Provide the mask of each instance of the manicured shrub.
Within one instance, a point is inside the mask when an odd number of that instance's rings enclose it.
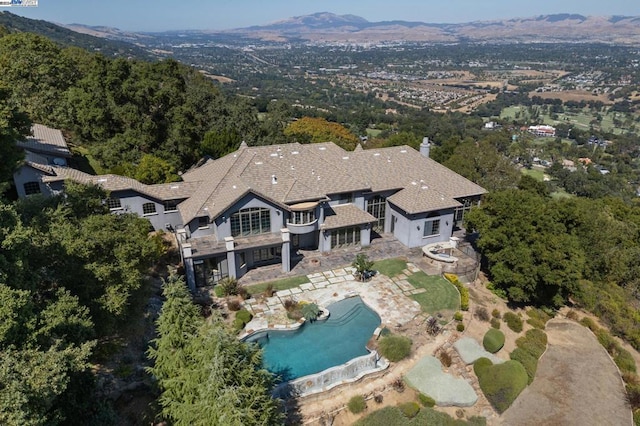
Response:
[[[460,312],[455,312],[454,315],[454,320],[458,321],[462,321],[463,319],[463,314]]]
[[[497,318],[492,318],[490,323],[492,328],[496,329],[500,329],[501,323],[501,321]]]
[[[419,392],[418,398],[421,404],[425,407],[434,407],[435,405],[435,400],[432,398],[424,394],[420,393]]]
[[[465,329],[465,327],[463,323],[458,323],[456,327],[456,330],[459,332],[463,332]]]
[[[248,322],[252,320],[252,314],[248,311],[245,309],[243,309],[236,312],[235,317],[233,323],[234,328],[238,331],[244,328]]]
[[[390,335],[380,339],[379,346],[380,354],[390,361],[395,362],[399,361],[407,357],[411,352],[412,340],[404,336]]]
[[[545,333],[541,330],[537,329],[531,329],[523,336],[517,339],[516,342],[517,347],[522,349],[528,352],[537,359],[545,352],[547,343],[547,337]]]
[[[503,319],[511,330],[517,333],[522,332],[523,328],[523,322],[521,318],[517,315],[511,312],[507,312],[503,315]]]
[[[243,329],[245,327],[246,323],[241,319],[236,317],[235,319],[234,317],[233,326],[234,330],[239,331]]]
[[[402,412],[404,416],[410,419],[414,418],[419,412],[420,411],[420,407],[418,403],[411,401],[413,402],[409,402],[401,404],[399,406],[400,411]]]
[[[481,358],[474,363],[474,370],[478,378],[481,389],[489,401],[498,412],[502,413],[510,406],[520,393],[528,384],[528,375],[523,365],[516,361],[511,360],[501,364],[492,365],[490,360],[485,358]]]
[[[553,317],[541,309],[533,308],[528,311],[527,314],[529,318],[527,322],[535,328],[545,329],[546,323]]]
[[[469,293],[468,288],[461,283],[458,278],[457,275],[453,274],[445,273],[443,277],[453,284],[458,290],[461,298],[460,309],[464,311],[468,311],[469,307]]]
[[[494,308],[492,312],[492,317],[494,318],[499,319],[501,318],[501,314],[499,310],[496,308]]]
[[[487,322],[491,319],[488,312],[486,308],[484,307],[477,307],[475,310],[475,317],[482,321]]]
[[[499,351],[503,347],[505,342],[505,338],[504,334],[500,331],[492,328],[487,331],[483,339],[483,345],[486,350],[491,353],[495,353]]]
[[[348,408],[351,413],[357,414],[363,412],[366,408],[366,402],[363,396],[361,395],[356,395],[350,399],[347,405]]]
[[[521,348],[516,348],[510,355],[510,359],[520,362],[526,370],[528,378],[528,383],[531,384],[534,380],[537,369],[538,359],[534,357],[531,353]]]
[[[236,312],[235,317],[238,318],[239,318],[246,323],[248,323],[253,318],[251,313],[247,310],[245,309],[243,309]]]
[[[383,401],[383,395],[381,394],[377,394],[374,396],[374,400],[377,404],[381,404]]]

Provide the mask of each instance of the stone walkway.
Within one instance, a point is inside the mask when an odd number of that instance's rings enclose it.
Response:
[[[353,274],[355,270],[350,267],[336,269],[308,274],[309,282],[294,288],[278,291],[270,298],[252,298],[244,301],[244,307],[252,313],[254,317],[247,325],[243,336],[265,329],[296,329],[302,324],[298,321],[292,320],[287,317],[284,302],[288,299],[311,302],[322,308],[349,297],[360,296],[367,305],[379,314],[382,323],[380,327],[400,327],[422,313],[420,305],[409,297],[426,291],[425,289],[416,289],[406,279],[421,269],[412,263],[407,263],[407,268],[399,275],[392,278],[379,274],[365,282],[356,281]]]

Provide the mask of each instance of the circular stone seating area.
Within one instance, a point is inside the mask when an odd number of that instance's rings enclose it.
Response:
[[[434,260],[447,263],[453,263],[459,260],[458,259],[450,254],[455,247],[451,242],[439,242],[425,245],[422,249],[424,255]]]

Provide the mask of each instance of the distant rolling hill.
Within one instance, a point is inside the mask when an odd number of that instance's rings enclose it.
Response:
[[[290,18],[267,25],[235,29],[226,32],[251,38],[286,41],[292,39],[318,41],[370,42],[391,41],[458,42],[464,41],[509,43],[514,42],[600,42],[626,44],[640,43],[640,17],[622,16],[584,16],[576,14],[561,14],[493,21],[483,21],[455,24],[439,24],[420,22],[394,21],[370,22],[363,18],[352,15],[337,15],[326,12]]]
[[[10,32],[27,32],[39,34],[47,37],[62,46],[77,46],[92,51],[98,51],[107,56],[113,56],[134,57],[144,59],[148,59],[153,56],[142,48],[133,44],[119,40],[111,40],[104,38],[82,33],[65,28],[59,25],[42,20],[35,20],[19,16],[6,11],[0,11],[0,27],[4,27]]]

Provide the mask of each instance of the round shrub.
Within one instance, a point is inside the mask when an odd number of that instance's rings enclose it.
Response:
[[[503,320],[506,322],[508,327],[513,331],[517,333],[518,333],[522,332],[523,328],[523,322],[521,318],[511,312],[506,312],[503,316]]]
[[[496,318],[492,318],[490,323],[492,328],[496,329],[500,329],[501,323],[500,319]]]
[[[415,402],[408,402],[399,405],[399,409],[400,409],[404,416],[410,419],[414,418],[419,412],[420,410],[420,406]]]
[[[499,319],[501,318],[501,314],[499,310],[496,308],[494,308],[492,312],[492,317],[494,318]]]
[[[456,327],[457,331],[459,332],[463,332],[465,329],[465,327],[463,323],[458,323]]]
[[[483,345],[486,350],[491,353],[495,353],[499,351],[504,345],[505,341],[505,337],[503,333],[499,330],[492,328],[488,330],[483,339]]]
[[[251,313],[247,310],[246,309],[242,309],[237,312],[236,311],[235,318],[239,318],[246,323],[248,323],[253,318]]]
[[[239,331],[243,329],[245,327],[246,323],[241,319],[236,317],[233,322],[233,326],[234,330]]]
[[[424,407],[428,407],[430,408],[435,406],[435,400],[429,396],[421,393],[417,396],[420,402]]]
[[[454,316],[454,320],[458,321],[462,321],[463,319],[463,315],[462,313],[458,311],[459,312],[455,312]]]
[[[390,361],[395,362],[399,361],[407,357],[411,352],[412,340],[404,336],[390,335],[382,338],[379,343],[379,353]]]
[[[366,408],[366,403],[364,397],[361,395],[356,395],[350,399],[347,405],[348,408],[351,413],[357,414],[363,412]]]

